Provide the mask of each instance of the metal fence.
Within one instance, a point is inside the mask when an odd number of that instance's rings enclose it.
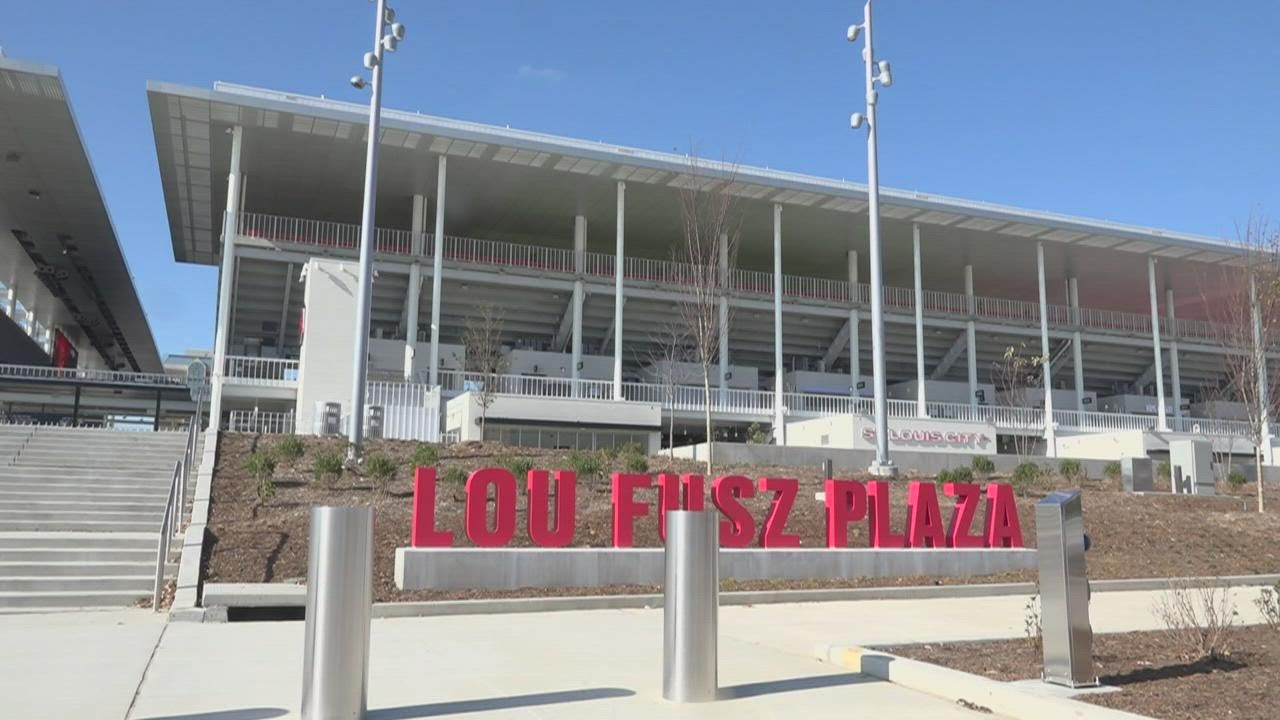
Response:
[[[243,385],[292,387],[297,385],[299,361],[291,359],[268,358],[240,356],[226,356],[225,377],[227,381]]]
[[[282,412],[247,410],[230,410],[226,429],[231,432],[238,432],[264,434],[294,434],[296,430],[296,421],[293,411]]]
[[[366,407],[378,406],[382,408],[382,437],[392,439],[440,442],[440,390],[425,384],[415,383],[371,381],[366,385]]]

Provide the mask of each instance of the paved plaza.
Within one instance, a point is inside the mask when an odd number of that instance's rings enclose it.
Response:
[[[662,609],[573,611],[374,620],[372,627],[369,702],[371,720],[407,720],[432,717],[656,718],[848,717],[851,707],[875,708],[874,716],[908,719],[981,717],[946,701],[815,661],[814,647],[831,644],[873,644],[1020,637],[1023,630],[1023,596],[787,604],[721,608],[720,618],[720,703],[694,706],[669,705],[661,699]],[[5,717],[160,720],[250,720],[298,716],[304,623],[294,622],[212,624],[168,623],[147,610],[82,613],[0,615],[0,634],[7,648],[0,662],[0,687]],[[1095,632],[1115,632],[1158,628],[1150,610],[1157,592],[1096,593],[1091,607]],[[1234,590],[1241,623],[1259,622],[1251,601],[1256,588]]]

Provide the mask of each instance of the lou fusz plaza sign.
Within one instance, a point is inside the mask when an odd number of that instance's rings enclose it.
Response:
[[[1011,485],[1003,483],[944,483],[941,494],[951,500],[950,516],[944,516],[934,482],[909,481],[904,532],[891,531],[890,482],[829,479],[824,482],[825,547],[847,548],[849,525],[865,520],[871,548],[1019,548],[1023,545],[1020,521]],[[710,501],[720,514],[719,540],[722,548],[745,548],[755,543],[764,548],[801,548],[801,536],[787,532],[787,523],[799,493],[799,481],[793,478],[723,475],[710,483]],[[653,475],[615,472],[612,476],[612,547],[632,548],[638,522],[656,522],[659,536],[664,539],[666,510],[704,510],[707,497],[701,475],[661,473],[656,476],[658,513],[643,496],[655,486]],[[505,468],[492,467],[472,471],[465,484],[465,535],[473,546],[490,548],[508,546],[517,532],[517,479]],[[548,548],[571,546],[576,530],[576,474],[570,470],[529,470],[524,489],[527,496],[527,537],[533,545]],[[418,467],[415,474],[411,537],[412,548],[454,546],[454,532],[435,527],[436,468]],[[741,501],[757,494],[773,496],[760,522]]]

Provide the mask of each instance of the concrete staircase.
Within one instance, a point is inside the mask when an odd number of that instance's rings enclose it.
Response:
[[[128,606],[153,592],[158,534],[175,464],[182,458],[187,436],[185,432],[146,433],[98,429],[34,426],[0,426],[0,609]],[[181,538],[171,538],[167,574],[174,575]]]

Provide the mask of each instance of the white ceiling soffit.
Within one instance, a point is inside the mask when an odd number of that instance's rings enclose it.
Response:
[[[860,212],[867,207],[867,201],[851,198],[843,198],[837,197],[826,201],[821,206],[822,208],[842,212],[848,212],[853,213]]]
[[[980,217],[970,217],[957,224],[957,227],[984,232],[989,232],[1008,224],[1006,221],[997,220]]]
[[[921,212],[919,209],[910,207],[891,205],[882,205],[880,209],[880,216],[895,219],[907,219]]]
[[[772,188],[766,186],[751,184],[735,181],[726,187],[724,191],[731,195],[753,199],[760,199],[776,190]]]
[[[1124,241],[1123,239],[1105,235],[1091,235],[1077,242],[1078,245],[1093,247],[1106,248],[1112,247]]]
[[[791,190],[783,190],[777,194],[771,199],[775,202],[804,206],[811,206],[820,200],[823,196],[813,193]]]
[[[1115,247],[1114,249],[1134,253],[1148,253],[1162,246],[1157,243],[1145,241],[1135,240]]]
[[[483,143],[478,143],[466,140],[434,137],[430,145],[429,150],[434,153],[473,158],[480,158],[486,151],[488,146]]]
[[[502,146],[496,151],[491,159],[497,162],[509,163],[514,165],[527,166],[541,168],[550,157],[549,153]]]
[[[1194,253],[1195,249],[1179,246],[1170,246],[1154,251],[1152,254],[1156,256],[1174,258],[1181,258]]]
[[[963,218],[963,216],[958,214],[939,211],[928,211],[912,218],[913,222],[916,222],[946,226],[954,223]]]
[[[717,178],[699,175],[679,174],[667,183],[668,186],[683,189],[693,189],[701,191],[705,191],[716,185],[720,182]]]
[[[1045,232],[1050,229],[1042,225],[1037,225],[1022,223],[1012,223],[999,229],[998,233],[1021,237],[1032,238]]]
[[[569,156],[563,156],[553,165],[554,170],[594,176],[602,175],[609,167],[610,163],[584,158],[577,158]]]
[[[620,166],[613,174],[613,180],[631,181],[649,184],[661,184],[670,174],[663,171],[650,168],[629,166]]]
[[[1059,229],[1055,229],[1038,237],[1047,241],[1063,243],[1070,243],[1080,239],[1086,237],[1088,233]]]

